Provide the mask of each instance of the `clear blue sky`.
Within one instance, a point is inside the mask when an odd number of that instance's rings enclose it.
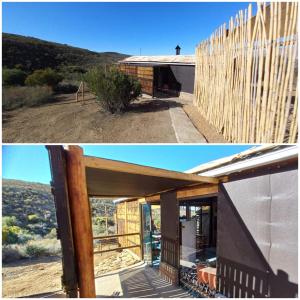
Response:
[[[135,55],[139,55],[141,47],[142,55],[174,54],[176,45],[179,44],[182,48],[182,54],[193,54],[196,44],[207,37],[222,24],[229,21],[230,17],[235,15],[239,10],[247,8],[248,3],[244,2],[194,3],[151,3],[147,2],[133,3],[61,3],[57,2],[39,3],[11,3],[5,2],[2,7],[3,27],[3,32],[14,33],[67,44],[99,52],[112,51]],[[253,12],[257,9],[254,3]]]
[[[180,145],[159,145],[155,146],[151,145],[129,145],[123,146],[119,145],[109,146],[102,145],[100,146],[97,145],[93,146],[83,146],[84,154],[94,156],[145,165],[179,171],[184,171],[206,162],[223,157],[238,153],[253,146],[250,145],[230,145],[220,146],[210,145],[206,146]],[[2,173],[3,178],[16,179],[35,182],[49,183],[51,179],[47,150],[44,146],[34,145],[36,146],[27,145],[23,146],[19,145],[3,145]]]

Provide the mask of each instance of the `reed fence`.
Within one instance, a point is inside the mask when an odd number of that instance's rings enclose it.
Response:
[[[212,34],[210,38],[200,43],[196,48],[195,97],[194,103],[205,118],[230,142],[249,143],[281,143],[285,142],[296,143],[298,136],[298,87],[297,83],[298,77],[298,34],[297,30],[298,8],[298,2],[272,2],[268,5],[258,2],[256,15],[252,17],[252,4],[245,10],[238,13],[235,18],[231,18],[228,25],[224,24]]]

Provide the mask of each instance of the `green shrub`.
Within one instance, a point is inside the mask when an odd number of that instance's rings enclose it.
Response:
[[[54,89],[55,92],[68,94],[72,93],[76,93],[78,89],[78,85],[76,85],[69,83],[59,83]]]
[[[2,262],[6,263],[11,262],[17,260],[18,260],[22,257],[19,250],[17,246],[3,246],[2,249]]]
[[[29,241],[33,239],[35,237],[31,234],[30,234],[28,230],[23,230],[19,233],[18,234],[18,243],[23,244],[24,244]]]
[[[47,256],[53,255],[57,255],[61,253],[61,248],[59,240],[55,239],[42,239],[38,240],[33,240],[28,242],[25,248],[25,250],[26,254],[30,257]]]
[[[17,226],[9,226],[5,225],[3,226],[2,227],[2,243],[5,244],[14,244],[18,242],[18,235],[21,231],[21,228]]]
[[[31,223],[35,223],[39,222],[39,217],[38,216],[34,214],[31,214],[27,216],[28,221]]]
[[[49,233],[45,236],[45,238],[50,239],[56,239],[57,237],[57,232],[56,228],[52,228]]]
[[[5,226],[12,226],[16,225],[16,223],[17,221],[15,216],[3,216],[2,219],[2,225]]]
[[[29,107],[38,105],[49,102],[53,93],[50,87],[45,86],[43,87],[9,87],[3,88],[2,106],[3,110],[10,110],[15,109],[19,107],[27,106]]]
[[[2,83],[4,86],[23,85],[24,85],[25,80],[27,75],[26,72],[23,71],[19,69],[8,69],[4,68],[2,72]]]
[[[141,84],[137,80],[130,76],[123,73],[117,69],[111,68],[106,71],[104,69],[96,68],[90,70],[85,74],[84,79],[87,83],[90,90],[95,94],[97,99],[102,107],[106,110],[112,113],[124,111],[129,105],[131,101],[138,97],[141,93]]]
[[[41,70],[37,70],[27,77],[25,81],[25,84],[31,86],[41,86],[46,85],[52,88],[53,90],[57,85],[57,84],[63,80],[63,76],[54,70],[50,68],[46,68],[48,69]]]
[[[30,243],[28,245],[27,243],[25,250],[26,254],[30,257],[37,257],[45,255],[47,251],[47,249],[39,245],[34,244]]]

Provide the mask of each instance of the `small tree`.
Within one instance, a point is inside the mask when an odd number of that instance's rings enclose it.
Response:
[[[30,86],[45,85],[49,86],[53,89],[63,80],[63,76],[54,70],[50,68],[46,68],[48,69],[41,70],[37,70],[27,77],[25,81],[25,84]]]
[[[5,86],[24,85],[25,80],[27,75],[26,72],[23,71],[19,69],[8,69],[4,68],[2,72],[2,84]]]
[[[141,86],[140,82],[131,76],[123,73],[115,68],[111,68],[107,70],[100,68],[95,68],[90,70],[85,74],[84,79],[87,82],[88,86],[93,93],[95,93],[97,99],[101,106],[106,110],[112,113],[124,111],[129,106],[130,102],[137,98],[141,93]]]

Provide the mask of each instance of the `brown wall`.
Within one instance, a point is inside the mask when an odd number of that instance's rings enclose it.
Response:
[[[129,75],[136,77],[140,82],[142,86],[142,92],[151,95],[153,95],[153,67],[143,66],[138,66],[126,64],[120,64],[119,67],[121,71]]]

